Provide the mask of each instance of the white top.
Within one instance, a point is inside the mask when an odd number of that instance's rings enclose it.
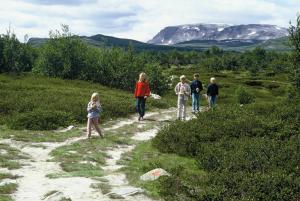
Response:
[[[176,85],[175,90],[176,96],[177,94],[179,98],[184,98],[186,101],[188,98],[189,95],[190,97],[191,91],[189,84],[180,82]]]

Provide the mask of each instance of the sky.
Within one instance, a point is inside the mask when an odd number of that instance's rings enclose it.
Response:
[[[289,21],[293,22],[300,11],[300,0],[0,0],[0,34],[6,33],[9,28],[15,33],[22,43],[26,34],[30,37],[48,37],[50,30],[60,29],[61,24],[68,24],[72,34],[89,36],[97,34],[101,34],[124,38],[128,38],[146,42],[155,36],[163,27],[185,24],[208,23],[241,24],[251,24],[255,23],[266,24],[272,24],[284,27],[289,27]]]

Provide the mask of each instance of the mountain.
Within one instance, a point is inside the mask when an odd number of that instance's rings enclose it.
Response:
[[[186,25],[174,26],[167,27],[162,30],[152,39],[147,42],[151,44],[164,45],[172,45],[183,42],[187,41],[196,40],[217,40],[215,41],[224,40],[260,40],[264,41],[266,40],[280,38],[288,35],[288,30],[285,28],[279,27],[275,25],[259,24],[238,25],[216,24],[194,24],[190,25]]]
[[[140,51],[157,51],[180,50],[205,50],[211,48],[212,46],[216,46],[225,50],[236,51],[242,51],[254,49],[256,47],[260,47],[264,48],[268,50],[285,51],[290,50],[288,46],[288,41],[287,37],[275,39],[266,40],[266,41],[251,39],[238,39],[216,40],[194,40],[186,41],[171,45],[159,45],[144,43],[139,41],[128,39],[123,39],[104,35],[98,34],[93,36],[78,36],[82,41],[92,46],[101,48],[106,47],[116,47],[127,48],[131,44],[135,50]],[[31,38],[28,40],[28,44],[37,47],[41,46],[47,42],[48,38]]]
[[[78,36],[82,41],[92,46],[97,47],[117,47],[128,48],[129,44],[133,46],[135,50],[141,51],[145,50],[149,50],[153,51],[158,50],[170,50],[178,48],[181,49],[179,48],[181,47],[175,47],[159,45],[145,43],[138,41],[129,39],[125,39],[108,36],[100,34],[99,34],[88,37],[89,36]],[[38,47],[46,43],[49,39],[50,38],[30,38],[27,43],[33,46]],[[185,48],[181,48],[182,49],[187,49]]]

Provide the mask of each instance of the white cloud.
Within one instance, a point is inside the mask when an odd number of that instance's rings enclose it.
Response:
[[[77,0],[73,1],[67,0],[54,1],[46,0],[9,0],[11,1],[0,0],[0,33],[5,33],[10,22],[19,39],[23,40],[23,35],[27,34],[31,37],[47,37],[49,30],[58,29],[61,23],[70,25],[71,30],[74,34],[85,35],[91,35],[100,33],[119,37],[130,38],[145,41],[150,39],[164,27],[173,25],[199,23],[216,23],[239,24],[257,23],[274,24],[281,26],[287,27],[289,21],[295,19],[297,13],[300,6],[300,1],[296,0],[253,0],[249,1],[239,0],[141,0],[137,1],[133,0]]]

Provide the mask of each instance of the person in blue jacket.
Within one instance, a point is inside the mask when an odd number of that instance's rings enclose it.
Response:
[[[218,85],[216,84],[216,80],[213,76],[210,80],[210,84],[209,84],[207,89],[207,93],[209,104],[209,108],[213,108],[216,104],[216,100],[218,95],[219,95]]]
[[[195,74],[194,75],[194,79],[191,83],[190,85],[192,98],[192,112],[195,113],[199,112],[200,98],[200,93],[203,89],[202,83],[199,79],[199,74],[197,73]]]

